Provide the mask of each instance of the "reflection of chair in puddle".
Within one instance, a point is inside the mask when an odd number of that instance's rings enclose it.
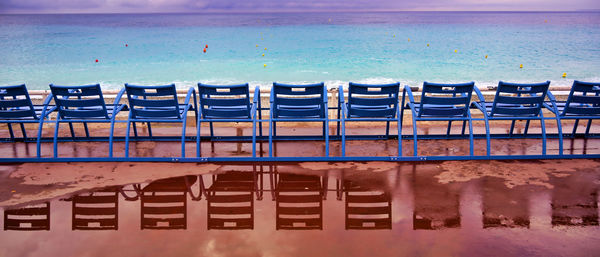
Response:
[[[389,193],[381,190],[374,190],[362,187],[351,181],[345,180],[343,185],[343,189],[345,193],[346,200],[345,205],[345,225],[346,229],[392,229],[391,218],[391,198]]]
[[[141,202],[141,229],[187,229],[187,193],[190,192],[190,188],[197,180],[197,176],[186,176],[157,180],[145,186],[140,194]]]
[[[459,194],[451,188],[451,184],[440,184],[431,172],[427,170],[413,171],[414,181],[414,201],[413,224],[413,229],[420,229],[431,230],[445,228],[456,228],[460,227],[461,223],[459,208]]]
[[[112,187],[93,192],[77,195],[72,198],[72,230],[118,230],[118,195],[120,191],[119,187]]]
[[[552,199],[552,226],[599,226],[598,217],[597,186],[589,178],[579,174],[573,174],[565,178],[560,178],[555,180]]]
[[[207,223],[208,229],[254,229],[254,199],[253,194],[255,190],[256,180],[254,173],[250,172],[231,171],[224,174],[212,175],[213,182],[207,191]]]
[[[276,205],[276,229],[303,230],[318,229],[322,229],[323,225],[322,220],[322,213],[324,192],[323,185],[327,183],[321,181],[321,177],[312,175],[278,174],[278,177],[275,195]]]
[[[510,189],[505,186],[503,179],[491,178],[484,178],[483,183],[483,191],[482,202],[483,208],[482,212],[483,218],[483,228],[505,227],[512,228],[529,228],[530,225],[528,203],[528,189],[523,187],[517,187]]]
[[[18,209],[4,210],[4,230],[50,230],[50,203],[44,203],[42,204],[34,205]]]

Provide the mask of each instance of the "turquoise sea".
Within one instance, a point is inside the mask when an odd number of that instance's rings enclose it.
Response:
[[[474,81],[481,87],[496,85],[499,80],[524,82],[552,80],[552,85],[570,85],[573,79],[600,82],[600,12],[543,13],[539,12],[390,12],[386,13],[263,13],[241,14],[73,14],[51,15],[0,15],[0,85],[26,83],[30,89],[46,89],[49,83],[66,84],[101,83],[105,89],[120,88],[124,83],[153,84],[176,83],[178,87],[191,86],[198,82],[213,83],[238,83],[242,82],[269,87],[273,81],[296,83],[325,81],[331,87],[352,81],[373,83],[399,81],[403,85],[419,86],[423,81],[440,82]]]

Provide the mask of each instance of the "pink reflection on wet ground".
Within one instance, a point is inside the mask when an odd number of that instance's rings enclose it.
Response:
[[[140,183],[117,185],[119,181],[107,180],[104,187],[86,188],[85,183],[69,185],[74,192],[50,199],[42,197],[53,188],[25,183],[6,172],[3,188],[15,188],[24,193],[3,197],[3,204],[16,197],[26,198],[28,189],[35,196],[17,206],[4,206],[4,231],[0,231],[0,256],[304,256],[474,256],[588,256],[600,250],[600,229],[598,225],[598,188],[600,184],[599,166],[566,161],[555,165],[576,167],[563,173],[549,172],[545,185],[531,184],[526,179],[514,185],[505,183],[507,179],[485,175],[452,181],[438,176],[453,163],[401,164],[370,163],[322,164],[289,164],[273,166],[247,165],[225,165],[209,173],[158,179],[138,179]],[[537,175],[524,167],[543,167],[549,163],[529,162],[504,162],[505,167],[522,167],[511,172]],[[15,220],[22,220],[21,226],[42,229],[31,231],[14,231]],[[486,169],[490,163],[476,162],[475,168]],[[42,227],[34,227],[31,220],[41,220]],[[42,221],[50,221],[45,228]],[[50,209],[43,208],[47,201]]]

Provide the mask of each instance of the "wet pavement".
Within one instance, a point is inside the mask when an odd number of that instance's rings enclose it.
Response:
[[[598,222],[598,192],[600,185],[600,162],[593,160],[555,160],[551,161],[479,161],[412,163],[360,162],[332,163],[296,163],[269,165],[134,163],[99,163],[25,164],[0,167],[0,203],[4,218],[0,225],[0,256],[374,256],[597,256],[600,251],[600,229]]]

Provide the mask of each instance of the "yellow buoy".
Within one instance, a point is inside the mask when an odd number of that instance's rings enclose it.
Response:
[[[255,46],[258,47],[258,44]]]
[[[485,59],[489,58],[488,57],[488,55],[485,55]]]
[[[392,36],[395,37],[395,35]]]
[[[408,38],[408,42],[410,42],[410,38]]]
[[[266,68],[268,66],[265,64],[262,66]]]
[[[563,73],[562,76],[564,79],[565,77],[566,79],[567,73]]]
[[[427,43],[427,47],[429,47],[429,43]]]
[[[520,64],[519,68],[523,68],[523,64]]]
[[[266,54],[262,54],[263,58],[265,55]]]
[[[266,46],[264,49],[265,50],[267,50]]]
[[[458,52],[455,48],[454,52],[457,53]]]

